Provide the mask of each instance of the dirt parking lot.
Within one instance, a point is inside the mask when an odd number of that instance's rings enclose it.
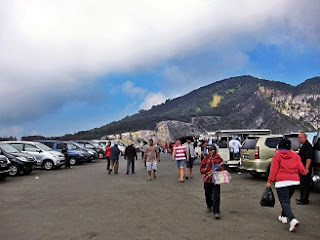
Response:
[[[195,165],[195,174],[194,178],[183,183],[177,182],[176,166],[167,155],[163,155],[156,180],[146,182],[146,171],[141,161],[137,161],[136,174],[132,175],[125,175],[126,160],[120,159],[120,175],[108,175],[105,171],[105,160],[99,160],[94,163],[76,166],[72,169],[61,169],[53,171],[36,170],[29,176],[9,178],[0,184],[0,240],[42,240],[61,239],[65,240],[92,239],[102,240],[107,239],[175,239],[179,240],[220,239],[320,239],[320,193],[313,192],[311,196],[311,204],[307,206],[299,206],[293,203],[293,210],[301,224],[297,232],[292,234],[288,230],[289,226],[278,222],[277,217],[280,212],[280,205],[277,200],[275,208],[262,208],[259,204],[260,198],[265,186],[265,179],[254,179],[248,174],[231,173],[233,178],[230,184],[222,186],[221,212],[222,220],[215,220],[212,214],[205,213],[206,207],[204,199],[203,183],[199,170],[199,165]],[[298,190],[293,198],[298,198]]]

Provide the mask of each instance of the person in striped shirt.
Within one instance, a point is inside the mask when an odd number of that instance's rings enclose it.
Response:
[[[177,164],[178,169],[179,179],[180,182],[184,182],[184,168],[187,160],[188,162],[189,160],[189,154],[187,150],[186,146],[181,144],[181,140],[179,139],[176,140],[176,145],[173,150],[172,158],[173,162],[175,159]]]

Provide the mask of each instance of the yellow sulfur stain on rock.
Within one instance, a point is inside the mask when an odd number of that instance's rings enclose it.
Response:
[[[217,107],[220,102],[221,102],[221,98],[223,98],[219,95],[213,95],[213,99],[214,100],[210,101],[210,106],[213,108]]]

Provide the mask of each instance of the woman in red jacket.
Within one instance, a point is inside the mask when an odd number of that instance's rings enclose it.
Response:
[[[208,213],[212,212],[212,207],[213,209],[214,215],[216,219],[220,219],[220,185],[214,183],[213,176],[213,172],[216,171],[221,171],[226,169],[225,163],[221,157],[217,154],[217,150],[215,146],[213,145],[213,146],[208,148],[208,155],[202,160],[200,168],[200,172],[204,175],[203,179],[204,183],[205,195],[207,207],[207,211]]]
[[[298,154],[291,150],[291,141],[287,139],[282,139],[279,144],[278,149],[279,149],[274,156],[271,165],[270,173],[268,178],[267,187],[271,187],[272,182],[275,182],[275,185],[277,192],[278,197],[282,207],[282,213],[278,218],[280,222],[284,223],[288,223],[288,219],[290,222],[290,226],[289,231],[294,232],[300,223],[295,217],[291,209],[290,200],[295,191],[296,186],[300,184],[299,173],[305,175],[306,173],[305,169]]]

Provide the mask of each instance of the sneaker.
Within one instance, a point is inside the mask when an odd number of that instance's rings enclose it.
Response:
[[[289,231],[291,232],[295,232],[296,230],[300,224],[298,220],[294,218],[294,219],[291,220],[290,225]]]
[[[278,217],[278,220],[284,224],[287,224],[288,222],[288,218],[281,215]]]
[[[219,213],[215,213],[214,215],[215,219],[220,219],[220,214]]]

